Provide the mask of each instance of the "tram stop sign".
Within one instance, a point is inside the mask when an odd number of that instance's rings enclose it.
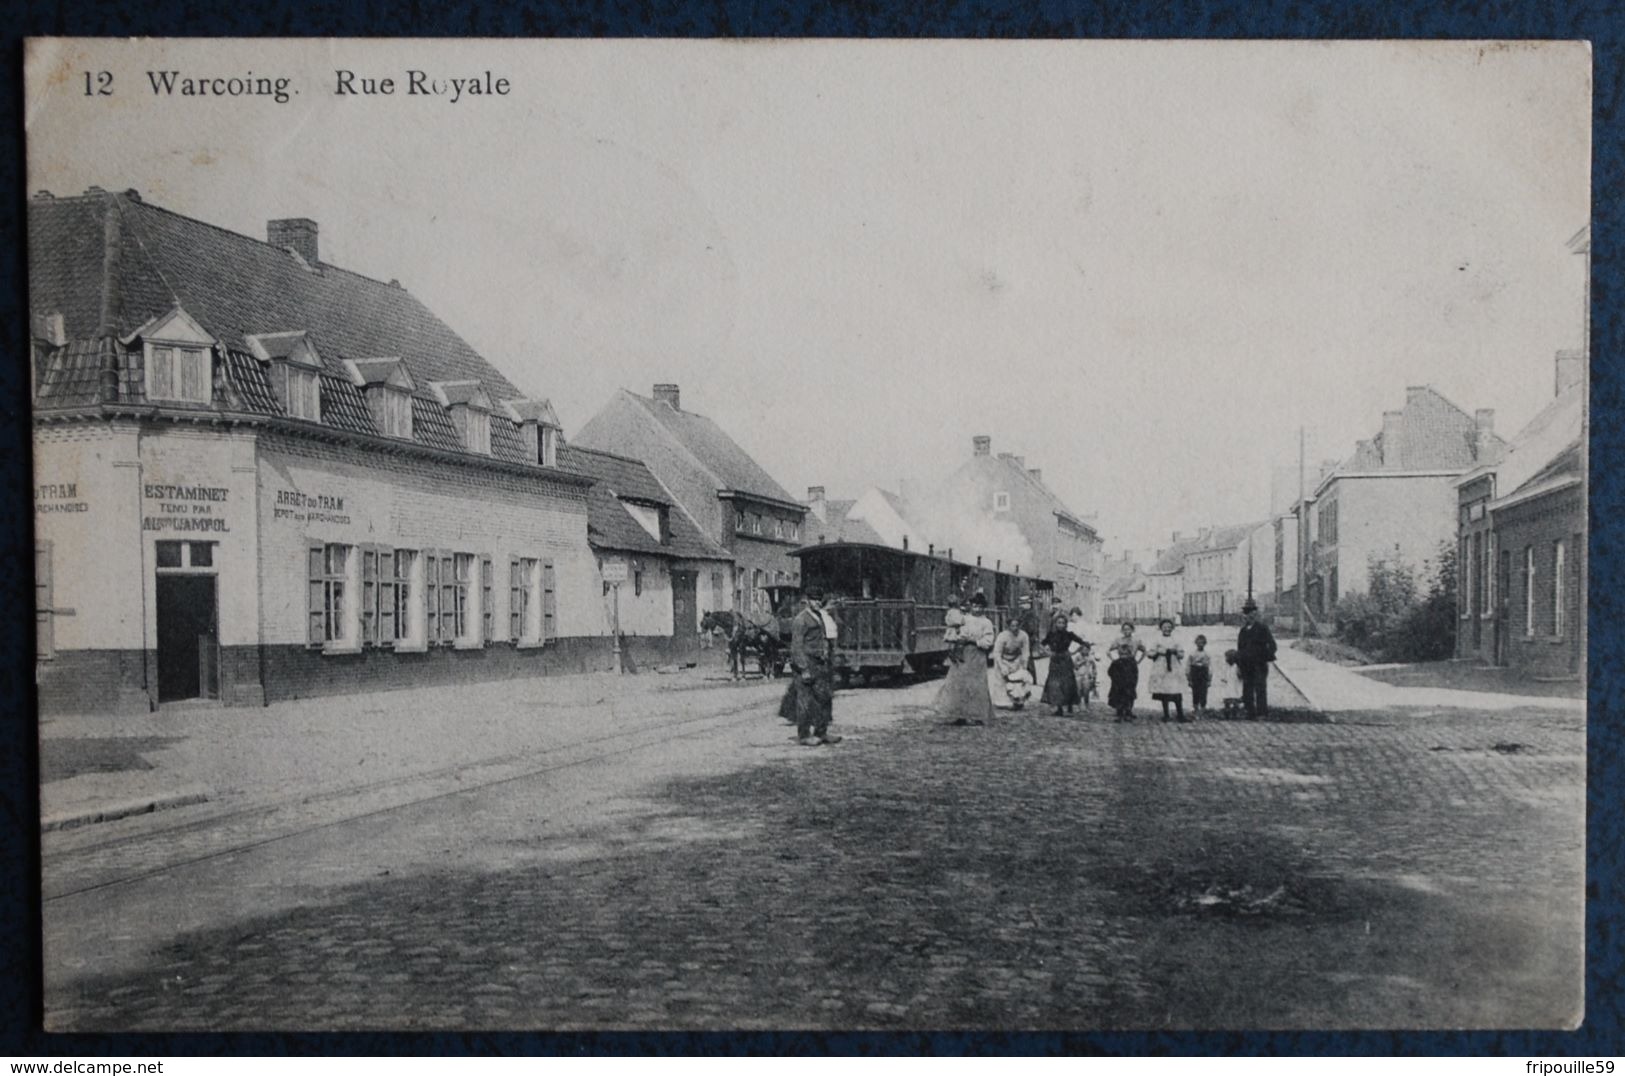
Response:
[[[602,568],[602,577],[604,582],[611,584],[617,584],[624,583],[628,577],[628,568],[626,560],[613,559],[604,561]]]

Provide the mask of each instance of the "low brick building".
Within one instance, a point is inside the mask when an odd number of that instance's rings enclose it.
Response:
[[[596,481],[589,495],[588,537],[601,568],[608,559],[626,563],[626,578],[616,594],[608,581],[602,585],[609,615],[616,621],[635,657],[653,649],[655,653],[686,656],[698,647],[700,622],[706,612],[718,607],[713,597],[732,565],[727,551],[707,536],[642,462],[614,454],[570,446],[577,465]]]
[[[683,408],[678,385],[658,384],[648,398],[622,389],[574,436],[579,446],[627,455],[642,460],[709,537],[721,544],[734,562],[729,580],[713,579],[712,607],[760,613],[768,611],[767,586],[798,581],[800,564],[788,554],[801,544],[806,506],[797,501],[712,419]]]
[[[1442,544],[1456,540],[1457,480],[1474,467],[1499,459],[1505,443],[1494,431],[1494,412],[1485,408],[1468,414],[1430,386],[1411,386],[1402,409],[1385,412],[1381,431],[1372,439],[1358,442],[1354,453],[1319,481],[1306,508],[1312,515],[1305,581],[1310,612],[1317,620],[1328,621],[1342,596],[1366,592],[1370,562],[1401,563],[1419,569],[1434,560]]]
[[[1504,455],[1462,476],[1458,483],[1458,656],[1522,670],[1532,676],[1561,678],[1583,673],[1586,641],[1586,510],[1582,460],[1584,400],[1583,352],[1559,351],[1555,359],[1555,398],[1509,441]]]
[[[273,221],[263,242],[147,204],[134,192],[93,191],[77,197],[38,196],[28,204],[32,311],[39,698],[42,710],[105,711],[206,698],[240,706],[318,694],[607,667],[611,646],[587,523],[592,478],[575,465],[546,401],[530,400],[406,290],[322,262],[314,221]]]

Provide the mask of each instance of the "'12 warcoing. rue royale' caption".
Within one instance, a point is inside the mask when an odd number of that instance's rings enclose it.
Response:
[[[510,80],[489,70],[455,76],[408,68],[397,74],[365,74],[349,69],[335,69],[330,80],[316,91],[339,97],[396,97],[439,100],[454,104],[467,100],[508,96],[513,88]],[[141,71],[136,90],[160,98],[205,99],[263,99],[284,105],[303,92],[294,77],[258,74],[252,71],[232,75],[196,74],[177,69]],[[109,70],[88,70],[81,73],[85,97],[113,97],[122,93],[124,78]]]

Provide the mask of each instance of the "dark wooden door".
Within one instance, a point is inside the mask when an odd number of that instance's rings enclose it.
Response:
[[[212,693],[215,667],[216,609],[216,579],[208,575],[158,575],[157,580],[158,695],[161,702],[207,697]]]
[[[697,573],[690,571],[672,571],[671,576],[673,611],[674,641],[680,646],[696,645],[698,640],[697,587]]]
[[[1498,666],[1507,665],[1507,656],[1511,591],[1511,552],[1503,549],[1499,555],[1496,585],[1496,604],[1494,624],[1494,652],[1493,663]]]

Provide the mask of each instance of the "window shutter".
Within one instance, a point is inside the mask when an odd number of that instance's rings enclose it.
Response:
[[[555,624],[556,602],[554,564],[551,560],[544,560],[542,566],[543,597],[542,616],[542,631],[541,636],[543,640],[555,638]]]
[[[308,611],[309,619],[307,644],[319,648],[325,641],[324,583],[325,569],[322,543],[312,543],[308,547]]]
[[[36,543],[35,552],[36,627],[36,657],[40,660],[51,660],[54,656],[54,594],[52,570],[52,545],[49,540]]]
[[[362,568],[361,575],[362,581],[361,604],[362,639],[363,645],[375,645],[379,640],[377,627],[378,575],[378,551],[376,546],[366,545],[359,549]]]
[[[482,556],[480,564],[481,574],[481,611],[483,622],[483,641],[489,643],[494,639],[493,562],[489,556]]]
[[[440,584],[441,588],[440,609],[441,618],[440,631],[441,642],[448,645],[455,643],[457,635],[456,614],[458,581],[456,575],[455,554],[442,550],[440,554]]]
[[[510,597],[509,601],[510,639],[515,642],[522,640],[524,626],[522,616],[523,612],[521,588],[520,563],[517,557],[511,555],[508,559],[508,573]]]
[[[425,549],[418,553],[423,562],[424,574],[425,629],[424,638],[425,644],[431,644],[439,640],[439,617],[438,552],[431,549]]]
[[[394,550],[387,546],[377,546],[378,568],[377,611],[377,641],[380,646],[391,646],[396,638],[395,625],[395,612],[397,585],[395,579]]]

